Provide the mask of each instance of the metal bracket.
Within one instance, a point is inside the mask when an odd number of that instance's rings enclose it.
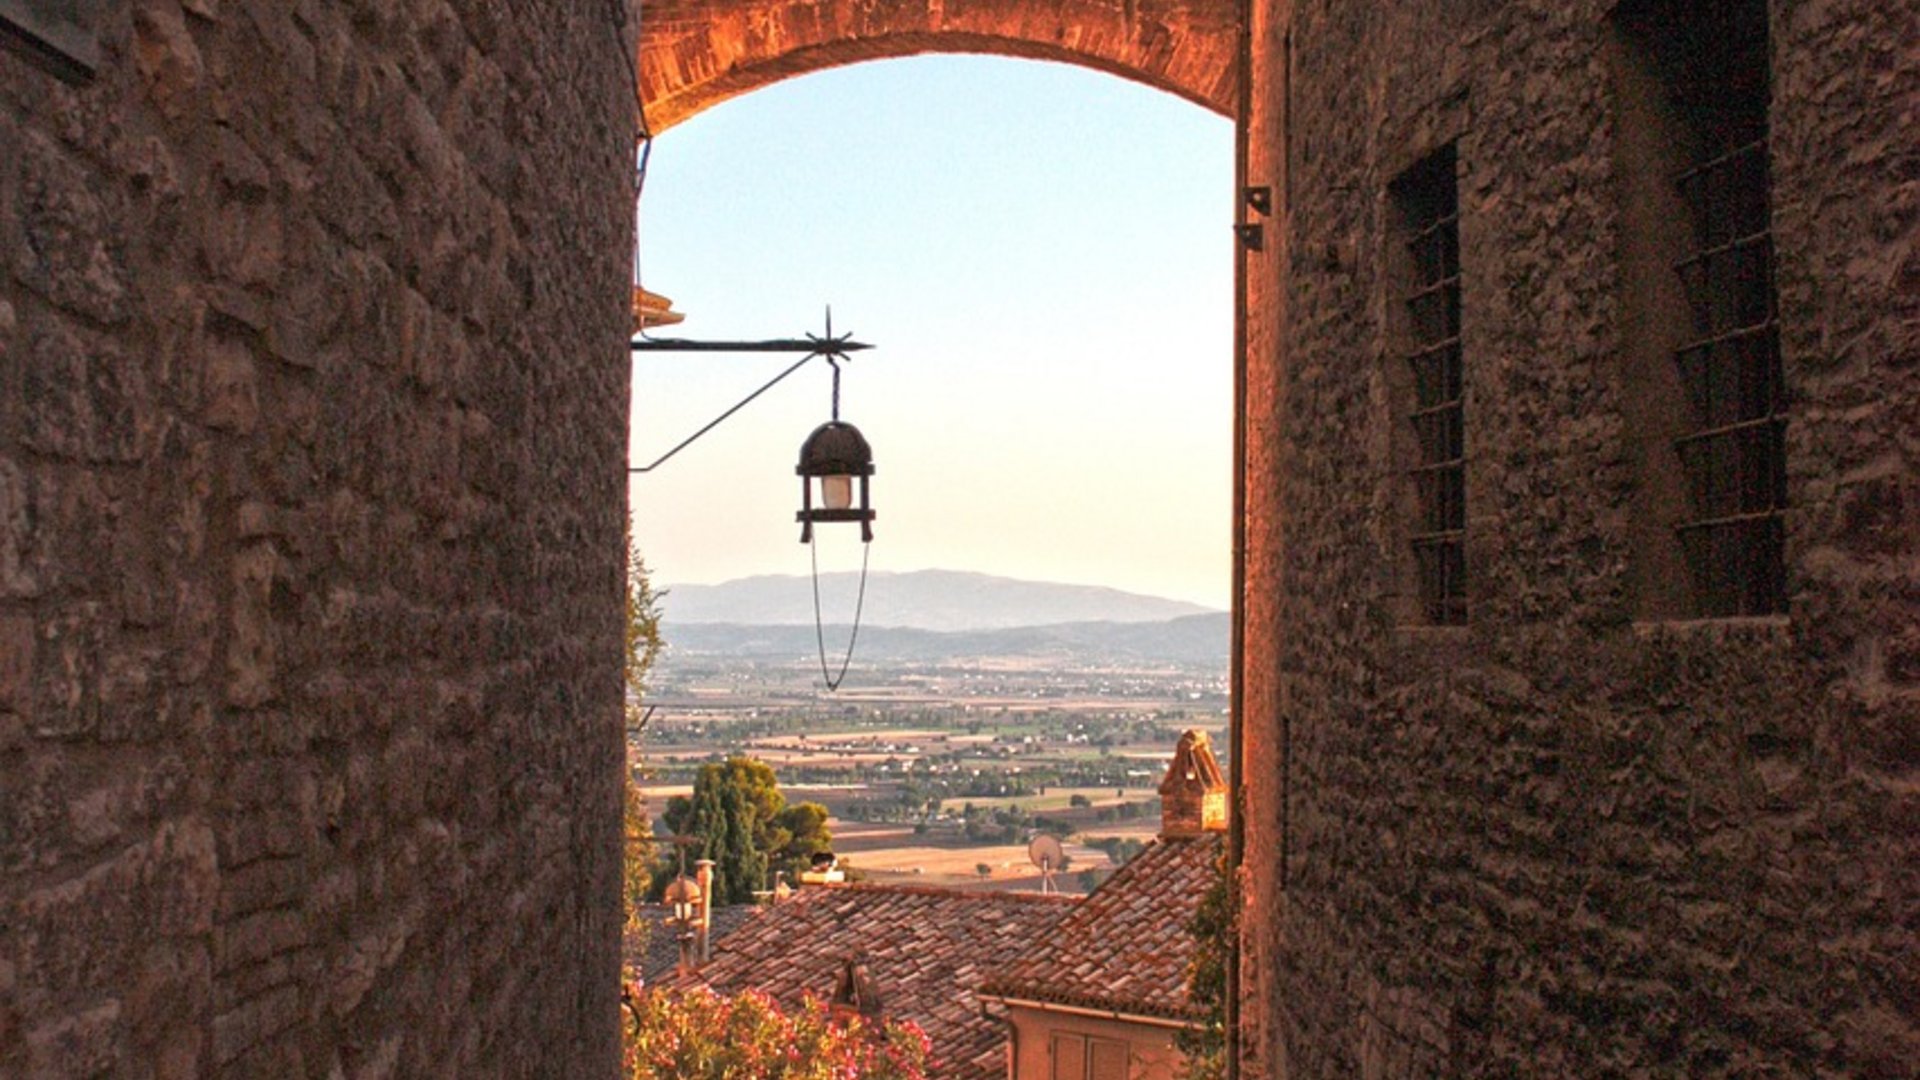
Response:
[[[92,78],[101,62],[98,31],[107,20],[111,10],[123,7],[123,0],[70,0],[64,3],[36,2],[32,0],[0,0],[0,43],[38,62],[54,75],[70,83],[82,83]]]
[[[824,336],[808,335],[804,338],[751,341],[700,341],[685,339],[641,338],[630,343],[631,353],[680,352],[805,353],[801,358],[646,466],[629,466],[629,474],[645,474],[657,468],[813,359],[825,356],[830,362],[849,360],[849,353],[871,349],[872,345],[852,340],[851,333],[834,336],[829,308]]]

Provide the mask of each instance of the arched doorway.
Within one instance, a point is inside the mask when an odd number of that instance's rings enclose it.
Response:
[[[860,61],[934,53],[986,53],[1080,64],[1155,86],[1225,115],[1234,112],[1239,34],[1237,5],[1229,0],[1185,0],[1173,3],[1103,3],[1092,0],[996,0],[957,4],[843,0],[662,0],[645,8],[639,52],[641,89],[650,126],[657,133],[720,101],[795,75]]]
[[[664,131],[718,102],[796,75],[866,60],[938,52],[992,53],[1075,64],[1149,84],[1220,114],[1233,113],[1235,53],[1239,46],[1239,30],[1229,19],[1207,34],[1193,36],[1191,50],[1178,56],[1213,58],[1189,64],[1165,62],[1152,56],[1175,56],[1138,50],[1126,55],[1100,47],[1099,36],[1067,46],[1064,36],[1032,33],[1029,23],[1016,26],[1022,36],[987,33],[940,23],[942,12],[895,13],[903,25],[886,25],[886,12],[857,12],[824,23],[807,21],[794,11],[817,17],[824,8],[795,6],[731,12],[750,24],[734,39],[716,46],[716,18],[691,19],[685,27],[650,22],[642,28],[642,85],[648,96],[648,118],[655,132]],[[1221,226],[1227,224],[1231,173],[1221,168]],[[1226,369],[1243,350],[1238,343],[1211,355]],[[1244,410],[1236,399],[1233,422],[1238,428]],[[1236,487],[1242,472],[1236,439],[1235,466]],[[1232,250],[1224,241],[1219,249],[1223,266]],[[1240,607],[1237,569],[1234,605]],[[673,290],[672,281],[659,281],[661,287]],[[649,20],[660,19],[659,12],[649,10]]]

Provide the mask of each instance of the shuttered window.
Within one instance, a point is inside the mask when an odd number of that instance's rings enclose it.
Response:
[[[1056,1032],[1051,1040],[1052,1080],[1127,1080],[1130,1054],[1126,1042]]]

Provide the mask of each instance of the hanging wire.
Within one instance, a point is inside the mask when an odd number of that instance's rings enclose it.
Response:
[[[638,156],[634,185],[633,264],[633,281],[635,289],[640,289],[644,284],[641,204],[653,145],[653,138],[646,128],[646,120],[642,109]],[[642,338],[648,337],[643,320],[638,320],[634,331]]]
[[[822,676],[828,692],[835,692],[843,682],[851,663],[861,624],[871,548],[869,541],[862,544],[862,560],[855,611],[847,648],[837,675],[830,673],[824,636],[824,625],[820,597],[817,540],[808,543],[812,570],[812,581],[817,643]],[[832,420],[838,423],[840,416],[841,369],[838,360],[845,358],[829,353],[824,355],[832,369]],[[827,311],[827,338],[832,340],[831,307]]]
[[[813,598],[816,623],[816,633],[822,677],[829,692],[835,692],[843,682],[849,669],[861,622],[871,546],[867,543],[862,543],[862,563],[854,618],[846,652],[837,675],[831,674],[828,664],[821,607],[817,550],[817,541],[808,543],[812,565]]]

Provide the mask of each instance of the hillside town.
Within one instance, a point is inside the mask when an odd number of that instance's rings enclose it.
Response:
[[[662,887],[663,904],[644,915],[638,950],[629,953],[630,996],[759,993],[796,1010],[810,997],[865,1025],[910,1024],[926,1038],[928,1074],[965,1080],[1055,1076],[1058,1061],[1072,1059],[1093,1078],[1170,1080],[1189,1075],[1187,1054],[1219,1055],[1224,986],[1214,981],[1224,972],[1200,962],[1207,951],[1225,948],[1200,919],[1209,897],[1223,897],[1223,841],[1228,822],[1227,781],[1204,734],[1191,730],[1180,736],[1156,790],[1161,808],[1156,832],[1140,853],[1083,898],[1055,891],[1045,879],[1035,891],[971,890],[923,885],[852,883],[831,854],[819,856],[791,888],[782,880],[759,906],[715,907],[715,862],[703,859]]]

